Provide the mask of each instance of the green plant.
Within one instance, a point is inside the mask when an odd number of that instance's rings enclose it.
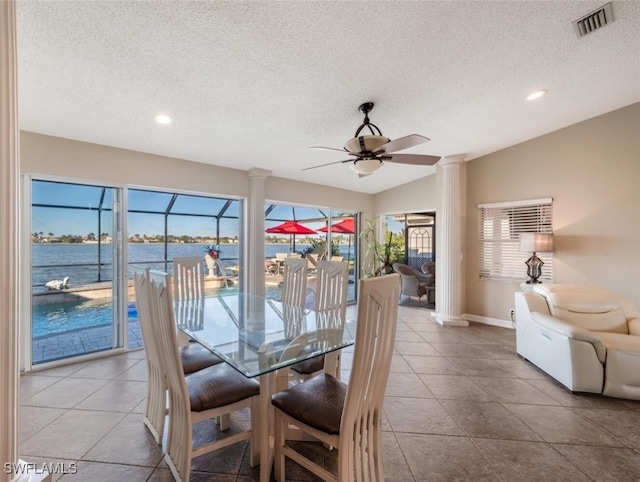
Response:
[[[380,276],[392,272],[392,264],[398,257],[398,246],[395,242],[393,232],[386,232],[384,243],[379,242],[376,237],[376,230],[377,218],[365,221],[366,226],[360,233],[360,239],[367,245],[364,257],[362,268],[363,277],[366,278]]]

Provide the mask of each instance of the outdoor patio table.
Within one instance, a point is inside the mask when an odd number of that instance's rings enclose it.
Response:
[[[272,457],[270,416],[273,379],[276,370],[310,358],[352,345],[355,338],[355,322],[334,319],[313,311],[291,306],[263,297],[245,293],[213,295],[197,301],[176,301],[174,307],[177,327],[189,336],[204,346],[247,377],[257,377],[260,383],[260,480],[266,482],[270,479]],[[323,340],[315,346],[283,357],[283,351],[289,341],[305,333],[312,339]],[[339,337],[335,336],[337,326]]]

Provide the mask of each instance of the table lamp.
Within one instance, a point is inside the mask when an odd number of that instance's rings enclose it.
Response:
[[[527,265],[527,274],[529,278],[526,283],[529,284],[537,284],[542,282],[537,279],[541,276],[541,270],[544,263],[541,259],[537,257],[536,252],[553,252],[553,234],[537,233],[521,233],[519,236],[519,252],[533,252],[532,256],[524,263]]]

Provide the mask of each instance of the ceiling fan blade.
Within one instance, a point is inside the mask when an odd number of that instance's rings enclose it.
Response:
[[[441,158],[440,156],[420,155],[416,154],[394,154],[390,155],[386,155],[381,158],[388,162],[417,165],[433,165],[437,163]]]
[[[343,153],[348,152],[344,149],[332,148],[328,147],[318,146],[313,146],[309,148],[311,149],[320,150],[337,151]]]
[[[305,171],[318,168],[336,164],[349,162],[353,162],[353,159],[348,159],[346,160],[336,161],[324,164],[306,168],[303,168],[302,171]]]
[[[393,140],[392,140],[382,145],[376,152],[376,154],[381,153],[391,153],[399,151],[430,141],[430,139],[426,137],[417,134],[413,134]]]

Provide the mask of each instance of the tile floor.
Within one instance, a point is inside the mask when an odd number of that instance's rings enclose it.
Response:
[[[640,402],[571,394],[539,370],[515,355],[515,331],[508,329],[479,325],[462,328],[442,327],[431,319],[425,307],[400,306],[396,345],[384,408],[383,440],[386,481],[418,481],[640,481]],[[163,461],[161,449],[153,443],[142,422],[146,372],[143,350],[30,374],[21,377],[20,454],[28,462],[61,463],[58,467],[69,468],[70,463],[78,464],[76,474],[56,474],[54,481],[169,481],[173,480]],[[193,460],[191,481],[247,482],[257,480],[258,471],[247,464],[247,445],[240,444]],[[309,453],[327,467],[335,467],[335,455],[318,444],[307,444]],[[316,480],[305,470],[288,461],[287,478],[293,481]],[[205,422],[195,433],[201,439],[217,436],[215,427]],[[240,413],[232,423],[247,424],[247,414]],[[349,354],[345,352],[343,367],[348,377]]]

